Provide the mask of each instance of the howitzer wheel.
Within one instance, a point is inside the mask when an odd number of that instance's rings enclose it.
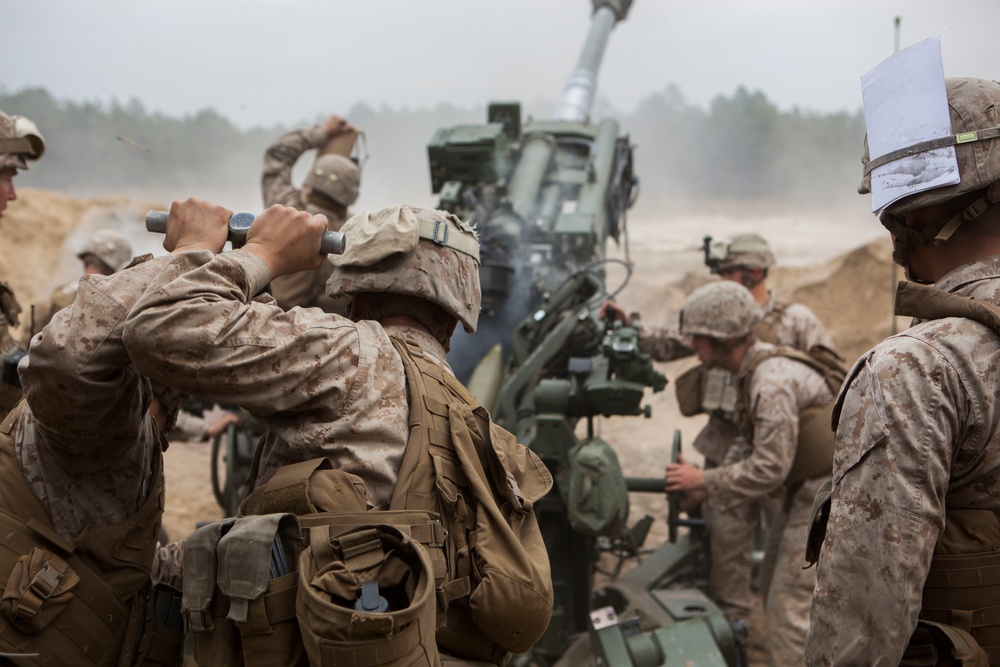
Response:
[[[235,516],[243,494],[241,489],[238,460],[239,456],[238,447],[238,433],[236,424],[229,424],[224,432],[215,436],[212,442],[211,459],[211,473],[213,493],[216,500],[227,516]],[[219,461],[221,457],[225,464],[225,479],[220,478]],[[225,438],[225,452],[221,452],[223,440]]]
[[[678,536],[678,528],[681,522],[679,517],[680,511],[679,507],[680,493],[668,493],[668,515],[667,519],[668,527],[668,535],[670,543],[676,543]],[[670,463],[679,463],[681,452],[681,433],[678,428],[674,433],[671,450]]]

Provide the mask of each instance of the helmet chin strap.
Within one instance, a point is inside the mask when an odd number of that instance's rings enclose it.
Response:
[[[905,224],[905,217],[898,215],[890,215],[885,212],[879,217],[881,224],[894,236],[893,261],[904,268],[907,280],[923,284],[932,284],[929,281],[914,277],[909,261],[910,255],[916,247],[932,243],[938,246],[948,241],[964,223],[973,221],[980,216],[989,208],[1000,200],[1000,180],[983,189],[983,195],[979,197],[955,214],[919,228],[914,228]]]

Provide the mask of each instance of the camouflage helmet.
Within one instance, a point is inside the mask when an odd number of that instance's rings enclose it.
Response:
[[[704,336],[719,340],[724,340],[741,337],[749,333],[762,317],[762,310],[748,289],[737,283],[730,281],[715,281],[702,286],[691,292],[684,302],[680,316],[680,333],[685,336]]]
[[[346,248],[343,254],[329,256],[335,267],[326,287],[327,294],[334,298],[363,293],[389,293],[421,298],[438,305],[461,322],[469,334],[476,330],[480,308],[481,295],[479,279],[479,243],[474,231],[454,215],[441,211],[404,205],[388,208],[374,213],[364,212],[353,216],[346,221],[341,229],[346,238]]]
[[[338,154],[328,153],[317,157],[304,181],[304,185],[325,195],[336,202],[346,207],[351,205],[357,200],[360,178],[360,174],[357,164],[349,158]]]
[[[945,81],[952,132],[957,141],[954,145],[961,180],[958,184],[931,189],[905,197],[886,208],[893,213],[900,214],[944,202],[964,194],[983,189],[1000,180],[1000,143],[995,132],[986,137],[982,136],[986,131],[1000,127],[1000,82],[975,78],[950,78]],[[866,136],[862,158],[863,178],[857,192],[867,195],[871,190],[871,170],[880,163],[870,161],[868,144]]]
[[[775,264],[775,257],[767,241],[757,233],[742,233],[734,235],[727,239],[714,239],[710,237],[705,237],[705,261],[713,273],[718,273],[732,269],[739,268],[759,269],[766,270]]]
[[[93,233],[77,255],[82,261],[86,261],[87,256],[93,256],[115,273],[132,259],[132,249],[130,244],[124,236],[110,229],[100,229]]]
[[[0,109],[0,169],[28,170],[27,159],[33,160],[40,158],[45,148],[44,139],[33,122],[23,116],[9,116]]]

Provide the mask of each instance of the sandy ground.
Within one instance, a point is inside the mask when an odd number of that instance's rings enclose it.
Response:
[[[826,212],[824,219],[740,209],[728,213],[677,215],[662,221],[630,221],[631,252],[614,249],[610,255],[629,261],[634,269],[626,287],[617,298],[626,310],[642,312],[644,322],[656,326],[676,323],[676,315],[686,293],[711,277],[702,265],[701,240],[706,233],[721,236],[740,230],[757,231],[772,241],[780,265],[771,272],[770,284],[785,300],[800,301],[811,307],[829,328],[842,354],[851,362],[891,331],[892,273],[887,235],[867,213],[858,208]],[[25,311],[23,319],[28,322],[31,303],[44,301],[52,288],[76,277],[81,269],[74,255],[87,231],[108,225],[134,237],[137,252],[159,252],[160,239],[144,232],[141,221],[147,209],[164,207],[155,203],[131,201],[123,198],[81,201],[48,192],[23,189],[3,220],[0,264],[5,268],[1,277],[12,284]],[[616,447],[626,476],[661,476],[675,429],[680,431],[683,443],[690,443],[703,424],[703,417],[686,419],[679,415],[672,386],[648,397],[652,419],[618,417],[598,420],[598,433]],[[175,442],[166,453],[166,511],[163,525],[173,539],[188,535],[199,523],[220,518],[221,512],[211,493],[208,444]],[[633,497],[631,519],[650,513],[657,521],[647,544],[652,547],[666,539],[664,498],[660,493]],[[671,380],[691,365],[691,359],[658,365]],[[610,284],[625,278],[624,271],[611,271]],[[754,653],[755,665],[760,661],[759,642]],[[698,455],[689,447],[684,450],[695,461]]]

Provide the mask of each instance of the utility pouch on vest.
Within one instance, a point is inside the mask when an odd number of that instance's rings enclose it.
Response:
[[[703,407],[707,377],[706,368],[702,363],[689,369],[676,378],[674,382],[676,395],[680,412],[683,416],[690,417],[705,412]]]
[[[435,637],[436,616],[433,569],[425,548],[392,525],[363,526],[332,536],[328,525],[310,527],[310,545],[300,556],[298,567],[298,594],[296,608],[306,652],[312,667],[350,665],[364,666],[435,667],[441,663]]]
[[[560,479],[560,488],[567,506],[569,522],[574,530],[592,536],[617,537],[624,528],[627,521],[629,506],[628,492],[617,456],[612,448],[599,437],[582,441],[569,450],[568,457],[569,463]]]
[[[6,584],[0,604],[0,609],[7,620],[22,633],[37,634],[63,612],[74,596],[71,591],[80,582],[80,578],[65,561],[47,549],[36,547],[19,558]]]
[[[185,545],[184,609],[189,628],[194,631],[196,660],[199,665],[247,665],[266,664],[300,665],[306,662],[295,614],[295,602],[297,583],[296,562],[305,544],[301,529],[294,514],[271,514],[223,520],[201,528],[189,537]]]
[[[900,667],[991,667],[986,653],[967,632],[953,626],[925,621],[919,621],[900,662]]]

